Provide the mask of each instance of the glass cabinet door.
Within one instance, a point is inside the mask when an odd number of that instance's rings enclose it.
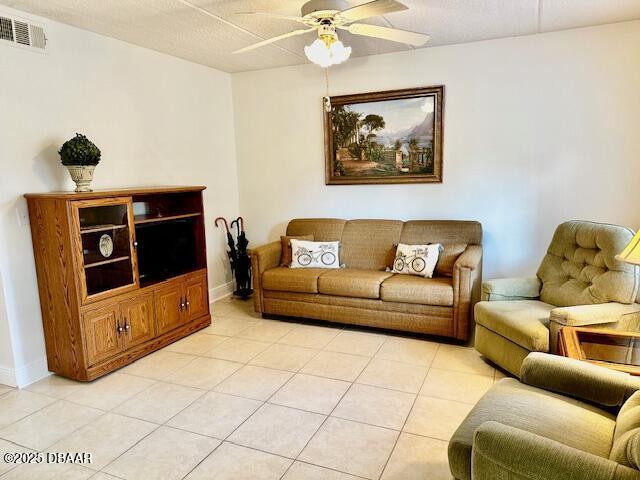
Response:
[[[134,247],[134,232],[131,198],[114,198],[73,202],[74,216],[82,250],[81,254],[83,278],[83,301],[103,298],[113,293],[121,293],[129,289],[136,288],[138,283]]]

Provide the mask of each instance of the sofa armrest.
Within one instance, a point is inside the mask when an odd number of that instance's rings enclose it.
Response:
[[[469,245],[456,261],[453,268],[454,310],[454,336],[461,340],[467,340],[469,336],[470,325],[473,308],[480,298],[480,294],[482,278],[482,261],[483,251],[481,245]]]
[[[251,259],[253,286],[254,311],[261,313],[264,311],[263,305],[262,282],[262,273],[267,270],[279,266],[281,260],[282,248],[280,240],[249,250]]]
[[[257,265],[259,268],[258,272],[253,273],[262,273],[267,270],[279,266],[281,260],[282,250],[281,241],[275,241],[268,244],[263,245],[254,249],[250,249],[249,253],[252,259],[256,258]]]
[[[540,279],[535,276],[530,278],[513,278],[495,279],[483,283],[482,288],[482,300],[486,301],[532,300],[539,299],[542,284]]]
[[[598,366],[579,360],[537,352],[532,352],[524,359],[521,370],[521,381],[526,384],[546,390],[609,407],[620,407],[636,391],[640,389],[640,379],[624,373]]]
[[[568,307],[559,307],[552,310],[550,316],[550,320],[564,326],[583,326],[618,322],[626,315],[640,312],[640,304],[623,304],[615,302],[592,305],[584,305]]]
[[[454,275],[456,269],[467,268],[471,270],[476,270],[481,267],[483,252],[481,245],[469,245],[460,256],[459,256],[454,264]]]
[[[501,424],[497,422],[490,421],[482,424],[475,432],[472,453],[472,479],[477,480],[501,480],[520,479],[543,480],[578,479],[601,480],[638,480],[640,476],[638,471],[621,465],[611,460],[568,446],[556,441],[519,429]]]

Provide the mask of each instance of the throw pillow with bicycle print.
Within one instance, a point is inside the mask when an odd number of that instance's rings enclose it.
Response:
[[[327,242],[316,242],[292,239],[291,238],[292,260],[290,268],[340,268],[339,255],[339,241]]]
[[[398,244],[392,270],[393,273],[404,274],[417,275],[429,278],[432,278],[442,246],[440,244],[416,245]]]

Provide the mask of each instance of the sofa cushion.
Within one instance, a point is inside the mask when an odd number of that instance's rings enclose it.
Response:
[[[399,242],[403,222],[394,220],[351,220],[346,223],[343,231],[341,244],[342,248],[341,255],[341,261],[348,268],[371,270],[385,270],[393,261],[395,254],[395,247]]]
[[[346,220],[340,219],[314,218],[308,218],[304,219],[292,219],[287,226],[286,235],[290,236],[313,235],[315,241],[333,241],[341,239]]]
[[[339,257],[340,241],[327,241],[319,242],[291,239],[292,259],[290,268],[316,268],[335,269],[340,268],[340,261]]]
[[[453,244],[442,244],[443,249],[439,254],[438,261],[436,266],[434,275],[441,276],[452,277],[453,275],[454,265],[459,256],[466,250],[468,244],[462,243],[455,243]]]
[[[327,272],[327,269],[317,268],[294,269],[283,267],[277,267],[264,272],[262,278],[262,287],[266,290],[307,293],[318,293],[318,278],[323,274]]]
[[[474,433],[485,421],[494,421],[550,439],[580,450],[602,457],[607,458],[612,444],[615,421],[614,416],[596,407],[577,400],[523,384],[513,379],[503,379],[494,386],[476,405],[452,437],[449,444],[449,464],[454,477],[461,480],[471,480],[471,456]]]
[[[428,278],[432,278],[434,273],[435,267],[438,261],[439,254],[442,247],[440,244],[421,245],[410,245],[399,243],[397,247],[392,270],[393,273],[401,274],[416,275]]]
[[[572,221],[558,225],[551,243],[538,271],[538,275],[542,281],[541,300],[557,306],[570,306],[617,302],[628,304],[634,302],[638,293],[640,278],[636,267],[619,261],[615,258],[633,238],[633,231],[625,227],[581,221]]]
[[[471,221],[424,220],[405,221],[401,235],[400,242],[410,244],[416,244],[439,243],[444,245],[460,243],[480,245],[482,242],[482,227],[479,222]]]
[[[549,352],[549,331],[548,327],[550,313],[554,306],[535,300],[514,300],[516,301],[481,302],[475,305],[475,322],[530,351],[536,351]]]
[[[290,240],[295,239],[299,240],[314,241],[314,235],[301,235],[299,236],[280,236],[282,249],[280,266],[287,267],[291,265],[292,259],[292,250]]]
[[[394,302],[439,306],[452,306],[454,296],[452,279],[443,277],[429,278],[407,275],[395,275],[384,280],[380,290],[380,298],[385,301]]]
[[[318,289],[319,293],[328,295],[352,297],[376,299],[380,298],[380,286],[384,280],[393,274],[387,272],[374,270],[354,269],[347,268],[338,270],[327,271],[318,279]]]

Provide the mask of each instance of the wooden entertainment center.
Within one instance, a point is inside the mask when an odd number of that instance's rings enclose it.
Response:
[[[210,324],[204,218],[202,192],[207,187],[162,187],[74,193],[25,194],[28,204],[49,370],[63,376],[82,381],[93,380]]]

